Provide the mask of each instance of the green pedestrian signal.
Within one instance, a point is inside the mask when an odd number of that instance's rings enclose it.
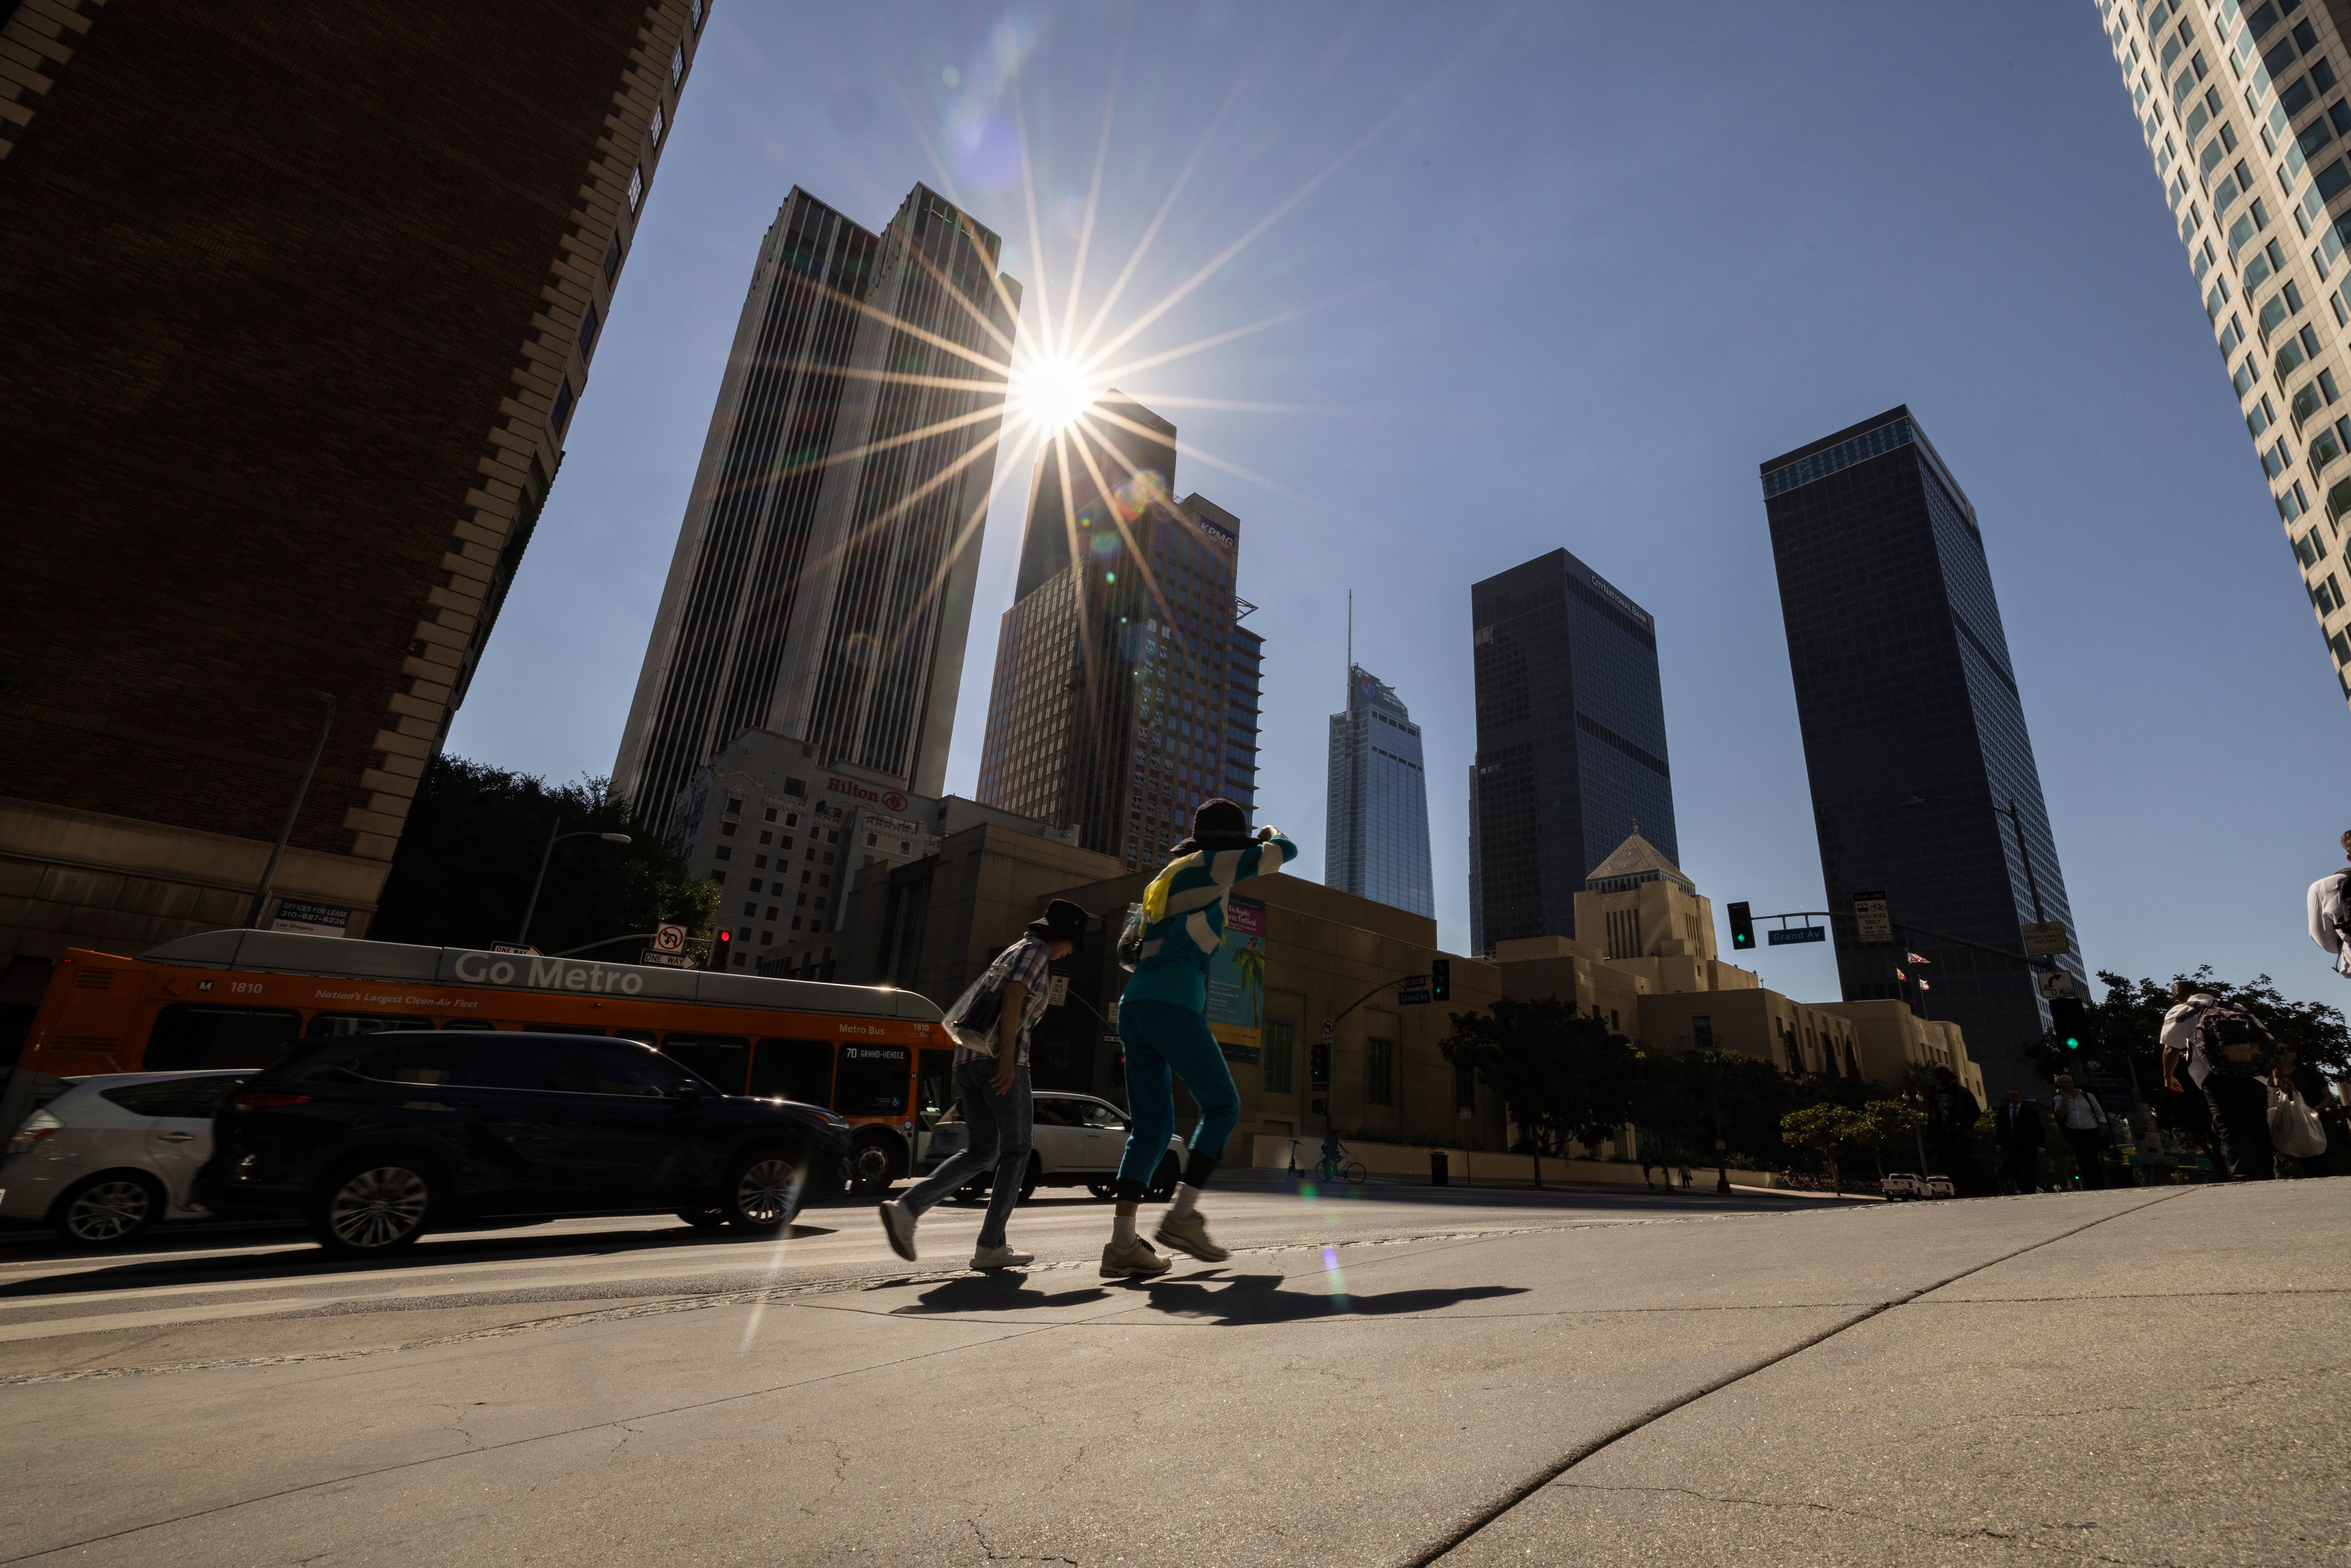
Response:
[[[1438,957],[1431,960],[1429,978],[1431,1001],[1441,1002],[1450,1000],[1450,972],[1449,958]]]
[[[1732,937],[1732,945],[1735,950],[1752,949],[1755,946],[1755,936],[1750,904],[1745,902],[1729,904],[1728,914]]]

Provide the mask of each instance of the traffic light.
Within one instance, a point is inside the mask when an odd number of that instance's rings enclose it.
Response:
[[[1331,1046],[1328,1041],[1319,1040],[1312,1045],[1310,1057],[1310,1083],[1316,1086],[1325,1085],[1330,1082]]]
[[[728,967],[732,944],[732,932],[721,928],[716,934],[713,951],[714,967],[723,969]]]
[[[2053,1030],[2064,1047],[2070,1051],[2081,1050],[2085,1031],[2086,1019],[2085,1004],[2079,998],[2060,998],[2050,1000]]]
[[[1431,999],[1435,1002],[1442,1002],[1450,1000],[1450,976],[1449,958],[1437,957],[1431,960],[1429,977]]]
[[[1728,907],[1729,921],[1732,936],[1732,945],[1735,950],[1752,949],[1756,944],[1750,903],[1731,903]]]

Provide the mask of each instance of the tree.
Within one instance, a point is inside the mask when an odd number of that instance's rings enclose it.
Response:
[[[1672,1051],[1646,1047],[1640,1049],[1632,1118],[1646,1134],[1656,1139],[1664,1153],[1687,1158],[1691,1151],[1710,1149],[1718,1136],[1727,1146],[1726,1151],[1762,1164],[1779,1164],[1786,1151],[1781,1130],[1782,1116],[1798,1103],[1802,1083],[1767,1061],[1729,1051]]]
[[[1540,1185],[1541,1156],[1566,1157],[1570,1141],[1592,1145],[1609,1135],[1630,1117],[1637,1061],[1631,1042],[1597,1017],[1583,1015],[1556,997],[1529,1001],[1498,999],[1486,1013],[1451,1014],[1452,1033],[1439,1044],[1448,1061],[1469,1063],[1480,1080],[1499,1095],[1522,1134],[1522,1146],[1534,1156],[1536,1184]]]
[[[1886,1176],[1886,1157],[1890,1151],[1898,1161],[1917,1148],[1927,1121],[1925,1110],[1896,1100],[1879,1099],[1871,1101],[1855,1113],[1857,1132],[1855,1140],[1866,1145],[1875,1156],[1881,1183]]]
[[[1802,1106],[1784,1114],[1782,1119],[1782,1135],[1788,1144],[1819,1153],[1829,1165],[1833,1184],[1841,1192],[1837,1151],[1846,1143],[1865,1140],[1868,1127],[1861,1113],[1852,1108],[1824,1102]]]
[[[381,941],[478,947],[516,938],[550,830],[628,832],[632,841],[626,847],[583,840],[558,846],[549,864],[529,934],[532,946],[553,954],[611,937],[646,932],[671,921],[706,935],[717,905],[718,887],[690,876],[685,862],[616,798],[601,777],[554,788],[542,779],[444,756],[430,763],[420,783],[369,936]],[[625,961],[635,955],[618,944],[601,956]]]

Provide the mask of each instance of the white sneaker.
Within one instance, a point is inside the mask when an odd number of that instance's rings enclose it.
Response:
[[[887,1200],[878,1205],[878,1213],[891,1248],[899,1257],[910,1262],[917,1260],[914,1237],[918,1216],[905,1209],[896,1200]]]
[[[993,1247],[982,1246],[976,1249],[970,1266],[973,1270],[1023,1269],[1034,1262],[1034,1255],[1005,1245]]]

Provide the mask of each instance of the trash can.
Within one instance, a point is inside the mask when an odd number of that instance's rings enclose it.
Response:
[[[1442,1149],[1430,1151],[1430,1178],[1433,1186],[1442,1186],[1449,1185],[1448,1155]]]

